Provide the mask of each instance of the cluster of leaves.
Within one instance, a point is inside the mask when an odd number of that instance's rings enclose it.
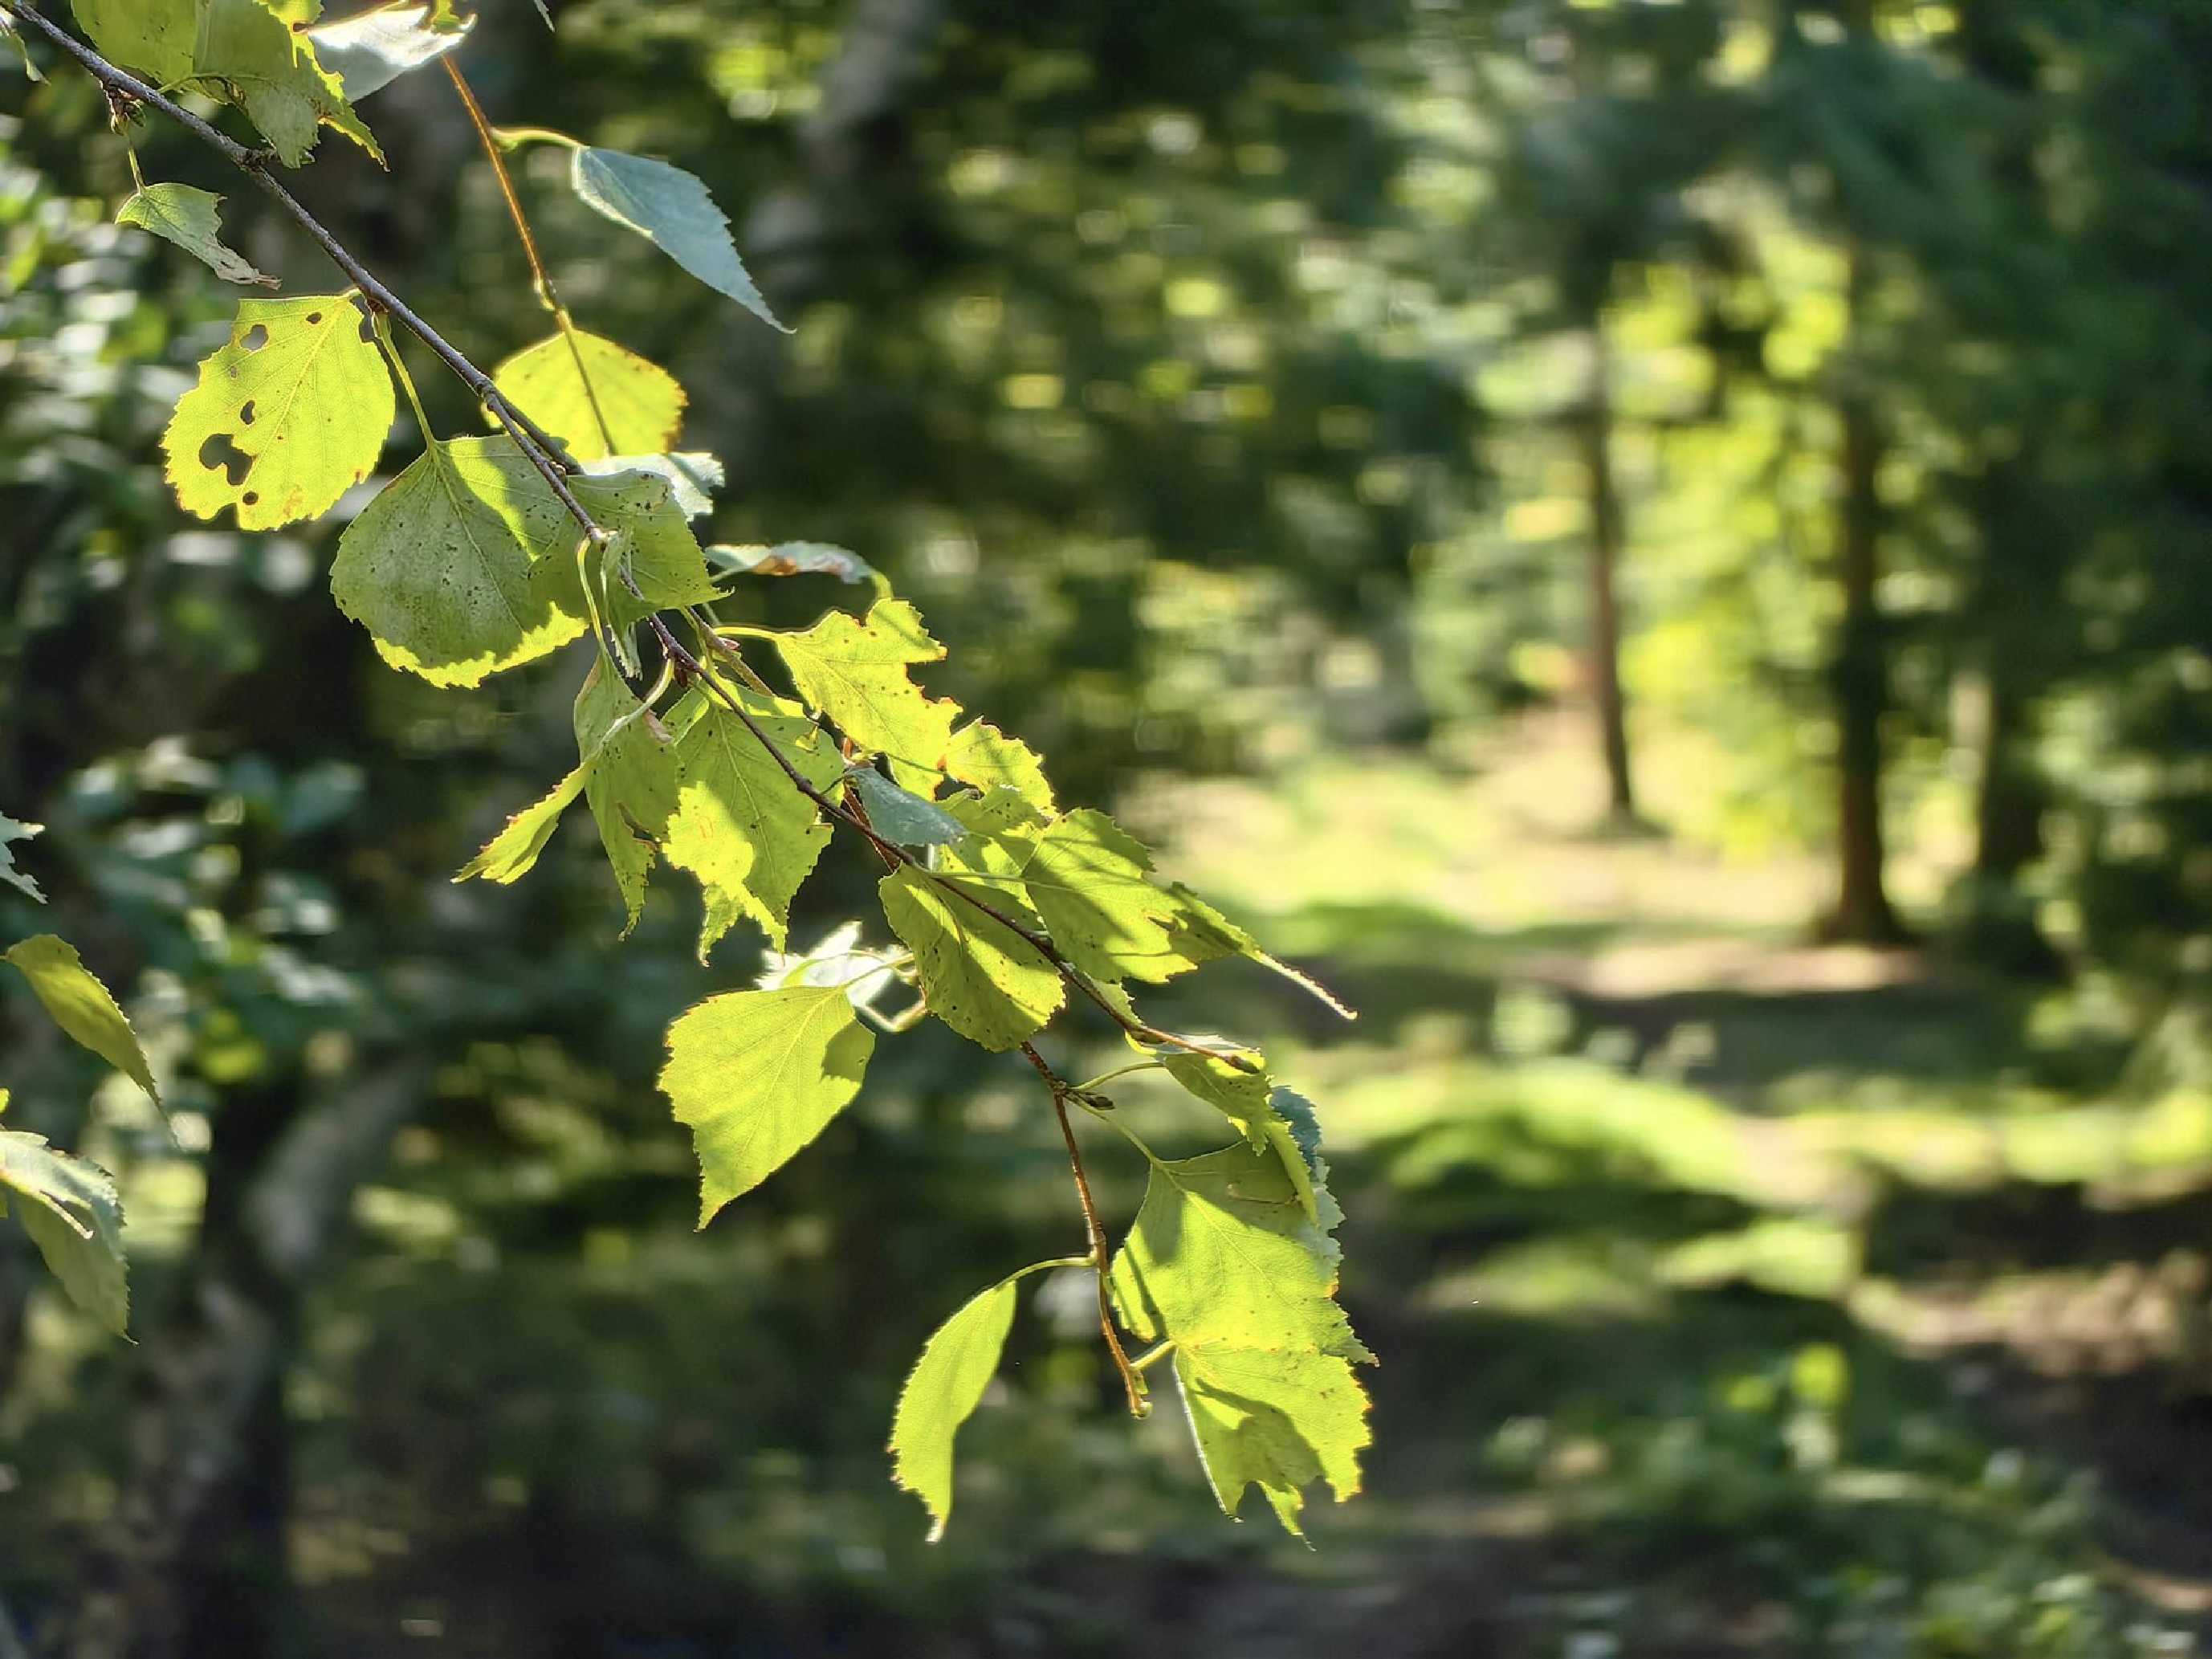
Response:
[[[8,1194],[15,1194],[14,1212],[68,1294],[105,1327],[119,1334],[127,1326],[129,1298],[122,1238],[122,1212],[113,1180],[98,1164],[51,1146],[44,1137],[27,1132],[0,1129],[0,1216],[9,1212]],[[148,1062],[128,1019],[104,984],[85,967],[76,948],[55,935],[43,934],[20,940],[0,955],[22,975],[39,1003],[64,1034],[126,1075],[159,1103],[159,1092]],[[0,880],[41,904],[45,895],[33,878],[16,866],[9,843],[31,839],[42,827],[0,816]],[[4,1113],[10,1094],[0,1087],[0,1113]]]
[[[424,452],[378,491],[339,539],[331,592],[388,663],[441,687],[469,687],[590,636],[593,654],[574,704],[577,765],[513,820],[457,877],[511,883],[527,874],[580,796],[595,823],[631,925],[659,862],[687,871],[702,891],[702,960],[742,918],[761,929],[771,957],[758,984],[709,998],[674,1021],[660,1085],[692,1133],[702,1173],[701,1223],[773,1174],[859,1095],[877,1038],[931,1016],[994,1054],[1024,1049],[1064,1116],[1071,1105],[1120,1130],[1151,1167],[1150,1188],[1121,1251],[1111,1261],[1093,1224],[1090,1255],[1024,1267],[965,1305],[929,1341],[900,1401],[890,1443],[898,1480],[922,1498],[940,1530],[952,1507],[952,1443],[994,1373],[1023,1277],[1054,1267],[1099,1274],[1102,1326],[1139,1410],[1152,1365],[1171,1361],[1200,1453],[1226,1511],[1255,1484],[1294,1532],[1306,1484],[1325,1477],[1341,1498],[1357,1489],[1367,1405],[1352,1366],[1370,1359],[1335,1301],[1337,1218],[1312,1109],[1270,1079],[1263,1055],[1225,1040],[1163,1032],[1139,1016],[1127,991],[1239,956],[1291,974],[1202,898],[1154,879],[1147,850],[1102,811],[1062,809],[1030,747],[915,684],[912,672],[945,655],[917,613],[854,556],[807,542],[768,549],[702,546],[693,531],[722,474],[714,457],[677,448],[687,394],[667,371],[576,325],[540,272],[555,332],[497,366],[485,396],[491,435],[436,435],[408,378],[385,305],[359,293],[241,301],[229,341],[204,361],[164,434],[167,477],[186,510],[258,531],[319,517],[376,471],[404,392],[421,428]],[[447,4],[394,7],[319,28],[316,0],[75,0],[79,20],[103,52],[161,88],[188,88],[236,104],[294,166],[327,124],[377,153],[351,102],[450,50],[466,29]],[[775,327],[704,185],[673,167],[543,131],[485,134],[494,147],[544,141],[570,147],[577,196]],[[1028,1043],[1073,1000],[1090,1003],[1124,1030],[1139,1059],[1228,1121],[1237,1138],[1200,1158],[1162,1160],[1118,1121],[1106,1097],[1056,1078]],[[878,894],[890,943],[869,946],[853,923],[811,951],[787,955],[789,908],[839,822],[862,836],[885,867]],[[730,580],[819,572],[878,587],[864,616],[834,609],[799,631],[723,625],[711,610]],[[264,281],[217,240],[214,199],[144,186],[123,211],[237,282]],[[773,653],[782,690],[747,660],[748,644]],[[71,953],[39,956],[44,974],[82,973]],[[1114,1324],[1153,1347],[1131,1364]],[[893,985],[913,994],[897,1015],[876,1006]],[[653,673],[637,643],[644,628],[659,646]],[[690,630],[696,654],[680,647],[664,617]]]

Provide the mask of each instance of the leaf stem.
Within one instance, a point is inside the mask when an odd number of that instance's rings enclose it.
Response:
[[[441,61],[478,136],[529,264],[540,301],[553,315],[568,349],[605,450],[611,455],[617,448],[609,422],[586,367],[574,321],[562,301],[539,250],[505,160],[502,147],[453,56],[447,53]]]
[[[1165,1069],[1163,1063],[1157,1060],[1145,1060],[1118,1067],[1074,1086],[1074,1092],[1089,1094],[1108,1083],[1126,1076],[1147,1071]]]
[[[1146,1387],[1124,1352],[1114,1324],[1108,1285],[1109,1262],[1106,1243],[1079,1146],[1066,1109],[1072,1087],[1050,1067],[1031,1042],[1024,1042],[1019,1049],[1047,1084],[1065,1145],[1086,1229],[1096,1288],[1100,1329],[1124,1387],[1132,1416],[1141,1419],[1150,1414]]]

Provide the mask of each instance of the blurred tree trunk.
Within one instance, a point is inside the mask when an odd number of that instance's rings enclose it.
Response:
[[[1838,399],[1842,438],[1838,574],[1844,608],[1829,675],[1838,730],[1838,894],[1821,932],[1832,940],[1881,945],[1899,943],[1905,937],[1885,891],[1882,801],[1882,722],[1889,703],[1887,641],[1879,603],[1881,512],[1877,483],[1883,441],[1863,363],[1847,363],[1848,380]],[[1863,335],[1866,280],[1863,255],[1854,251],[1847,283],[1854,337]]]
[[[1632,821],[1636,815],[1620,665],[1620,627],[1616,576],[1625,543],[1624,514],[1617,489],[1612,458],[1613,416],[1608,358],[1601,316],[1593,316],[1585,331],[1590,354],[1589,391],[1575,427],[1585,475],[1590,529],[1589,672],[1597,713],[1611,814],[1616,821]]]
[[[343,1233],[354,1188],[382,1162],[392,1137],[412,1114],[424,1084],[420,1066],[398,1062],[305,1111],[292,1110],[289,1091],[239,1098],[219,1118],[201,1240],[170,1313],[141,1346],[129,1428],[131,1463],[104,1545],[90,1564],[66,1650],[72,1659],[263,1659],[279,1652],[287,1579],[283,1543],[290,1480],[282,1400],[284,1368],[301,1300]]]

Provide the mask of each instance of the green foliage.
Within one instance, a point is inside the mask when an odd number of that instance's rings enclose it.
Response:
[[[949,701],[929,698],[908,677],[909,667],[943,659],[945,648],[929,635],[914,606],[902,599],[878,600],[862,620],[842,611],[830,611],[804,633],[776,633],[772,638],[802,696],[863,750],[887,757],[895,779],[902,782],[933,778],[941,769],[959,709]]]
[[[650,240],[698,280],[735,301],[773,327],[789,332],[775,317],[741,262],[726,219],[701,179],[666,163],[611,149],[579,146],[572,155],[572,185],[578,197],[595,211]]]
[[[911,866],[902,867],[878,883],[879,896],[890,928],[912,951],[930,1012],[957,1031],[993,1052],[1007,1052],[1036,1034],[1065,1002],[1066,987],[1053,965],[1030,941],[984,908],[967,885],[932,880]]]
[[[507,357],[493,373],[498,390],[563,443],[576,459],[592,460],[611,456],[659,453],[673,447],[687,401],[684,388],[666,371],[602,337],[566,327],[552,337]]]
[[[219,206],[222,198],[210,192],[182,185],[164,183],[148,185],[134,193],[116,212],[116,222],[143,228],[191,253],[226,281],[276,288],[277,280],[258,270],[220,240]]]
[[[23,1132],[0,1129],[0,1212],[6,1212],[5,1194],[15,1193],[14,1212],[64,1290],[104,1328],[119,1336],[127,1329],[129,1308],[126,1268],[121,1242],[123,1214],[112,1178],[96,1165],[52,1149],[42,1136]],[[0,1109],[7,1103],[7,1092],[0,1090]]]
[[[574,555],[580,534],[538,471],[508,437],[436,440],[365,508],[343,535],[331,579],[338,609],[368,629],[384,659],[439,685],[473,686],[490,674],[543,656],[580,635],[586,626]]]
[[[931,1335],[900,1394],[889,1444],[897,1485],[918,1495],[932,1516],[931,1542],[941,1539],[954,1506],[954,1443],[959,1428],[975,1410],[996,1371],[1016,1310],[1019,1280],[1040,1267],[1032,1266],[1009,1276],[964,1304]]]
[[[202,362],[198,383],[181,398],[163,436],[168,479],[182,507],[206,520],[231,507],[241,529],[270,529],[320,514],[373,471],[392,423],[396,405],[390,376],[359,308],[347,295],[241,301],[229,343]]]
[[[736,992],[709,998],[679,1018],[667,1032],[668,1061],[659,1079],[679,1121],[690,1125],[702,1176],[700,1223],[702,1227],[727,1202],[750,1191],[812,1141],[858,1093],[875,1042],[874,1034],[859,1022],[854,1002],[843,987],[805,987]]]
[[[705,895],[705,917],[698,946],[702,960],[741,915],[757,921],[776,951],[786,945],[789,904],[831,836],[813,801],[793,787],[784,765],[793,767],[817,790],[827,790],[842,773],[842,762],[819,731],[793,705],[774,703],[740,687],[726,692],[752,723],[702,696],[697,714],[674,747],[678,805],[666,823],[664,841],[668,861],[696,875]]]
[[[24,975],[41,1005],[66,1035],[125,1073],[158,1103],[161,1095],[134,1030],[105,985],[85,967],[75,947],[54,935],[40,935],[19,942],[0,956]]]
[[[1366,1402],[1351,1364],[1372,1360],[1334,1298],[1337,1252],[1333,1238],[1310,1218],[1281,1159],[1244,1145],[1194,1158],[1155,1164],[1142,1207],[1113,1268],[1113,1290],[1121,1320],[1141,1339],[1173,1342],[1177,1376],[1210,1478],[1225,1512],[1235,1516],[1249,1485],[1257,1484],[1286,1528],[1297,1533],[1304,1485],[1325,1476],[1341,1500],[1358,1490],[1358,1452],[1367,1444]]]
[[[44,895],[36,881],[15,865],[14,853],[9,843],[29,840],[41,832],[43,825],[21,822],[0,814],[0,878],[33,901],[44,903]]]
[[[758,925],[769,950],[759,987],[710,995],[670,1024],[659,1085],[694,1139],[702,1225],[811,1144],[860,1094],[878,1036],[929,1016],[994,1054],[1022,1048],[1055,1114],[1106,1114],[1102,1100],[1059,1077],[1030,1042],[1071,1000],[1099,1012],[1248,1136],[1248,1146],[1154,1169],[1152,1186],[1117,1265],[1097,1235],[1079,1146],[1066,1143],[1094,1251],[1072,1261],[1097,1276],[1100,1326],[1134,1408],[1144,1393],[1116,1335],[1104,1284],[1130,1333],[1171,1346],[1200,1452],[1230,1511],[1255,1481],[1295,1531],[1302,1487],[1316,1476],[1355,1490],[1365,1404],[1348,1366],[1365,1356],[1334,1303],[1334,1219],[1311,1118],[1279,1115],[1257,1054],[1198,1047],[1141,1021],[1121,982],[1160,982],[1257,945],[1193,894],[1154,882],[1150,853],[1101,811],[1061,811],[1035,749],[917,685],[912,672],[946,657],[915,610],[859,556],[815,542],[703,551],[692,529],[724,477],[714,456],[676,452],[687,394],[666,370],[571,321],[546,270],[535,272],[556,332],[505,359],[492,377],[460,368],[497,433],[440,439],[398,355],[396,326],[453,356],[402,304],[339,296],[246,301],[164,433],[168,477],[185,509],[260,531],[320,515],[374,470],[392,423],[396,374],[425,447],[364,506],[339,538],[330,590],[386,662],[436,688],[467,687],[590,639],[573,718],[577,763],[455,875],[510,884],[538,867],[567,809],[585,799],[631,929],[662,860],[699,882],[701,963],[743,917]],[[319,28],[319,0],[82,0],[78,15],[102,46],[164,82],[235,101],[295,166],[326,124],[374,149],[340,88],[363,97],[452,50],[467,31],[451,5],[393,5]],[[930,1340],[902,1395],[890,1439],[898,1483],[921,1494],[939,1534],[951,1509],[953,1440],[988,1383],[1012,1322],[1018,1273],[968,1304]],[[703,182],[680,169],[616,150],[574,146],[576,195],[778,329]],[[8,1137],[8,1178],[66,1287],[119,1328],[123,1304],[112,1188],[27,1137]],[[788,955],[790,909],[840,823],[888,870],[878,891],[897,949],[872,950],[849,923],[802,955]],[[154,1091],[151,1073],[120,1010],[66,945],[46,936],[8,952],[65,1030]],[[717,576],[826,574],[877,589],[866,617],[834,610],[798,631],[721,622]],[[216,198],[181,185],[152,185],[123,210],[234,280],[260,279],[217,241]],[[746,655],[770,647],[798,698],[779,696]],[[888,1018],[875,1006],[892,984],[920,998]],[[537,129],[486,142],[567,141]]]

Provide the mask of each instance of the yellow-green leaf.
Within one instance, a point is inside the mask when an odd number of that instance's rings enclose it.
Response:
[[[1199,965],[1176,946],[1171,927],[1180,908],[1176,898],[1149,880],[1151,860],[1145,848],[1101,811],[1083,808],[1053,823],[1042,833],[1024,872],[1024,886],[1057,946],[1080,969],[1096,978],[1110,981],[1129,976],[1158,983]]]
[[[674,744],[702,709],[703,701],[696,691],[680,700],[665,722],[649,713],[608,668],[604,657],[595,658],[577,699],[574,716],[579,750],[587,765],[586,794],[626,908],[625,935],[641,915],[647,879],[677,804],[678,785]]]
[[[1339,1354],[1297,1350],[1251,1350],[1215,1342],[1176,1346],[1172,1360],[1200,1460],[1224,1512],[1236,1518],[1248,1487],[1256,1484],[1287,1531],[1302,1537],[1303,1488],[1317,1479],[1327,1479],[1340,1503],[1357,1494],[1360,1485],[1359,1453],[1370,1443],[1367,1398],[1349,1362]]]
[[[191,64],[192,79],[235,101],[268,139],[285,165],[296,167],[305,162],[322,125],[331,125],[360,145],[381,163],[383,152],[349,103],[339,79],[323,67],[304,26],[320,8],[295,8],[289,18],[261,0],[198,0],[200,10]]]
[[[510,817],[505,828],[453,878],[456,882],[478,877],[503,885],[514,883],[533,868],[567,807],[584,792],[592,763],[586,760],[570,771],[545,797]]]
[[[71,0],[71,8],[80,25],[103,56],[162,88],[173,86],[191,76],[199,17],[195,0]]]
[[[682,1015],[667,1032],[669,1057],[658,1082],[672,1103],[676,1118],[691,1127],[702,1174],[701,1226],[727,1202],[756,1187],[812,1140],[858,1092],[875,1042],[842,988],[832,986],[734,992],[710,998]]]
[[[688,398],[680,383],[659,366],[596,334],[572,329],[509,356],[493,373],[498,390],[565,446],[578,460],[659,453],[673,447]]]
[[[778,951],[787,944],[788,906],[831,836],[815,804],[799,791],[759,738],[738,716],[708,700],[676,747],[677,805],[666,825],[665,845],[669,861],[699,878],[706,904],[699,950],[702,961],[741,915],[755,919]],[[817,789],[828,790],[842,772],[843,763],[819,729],[789,703],[775,704],[740,688],[729,689],[787,759]]]
[[[210,192],[179,184],[157,183],[137,191],[118,209],[116,222],[142,228],[188,252],[226,281],[276,288],[276,279],[261,272],[220,241],[219,204],[223,198]]]
[[[929,635],[912,605],[889,599],[875,604],[864,621],[842,611],[831,611],[805,631],[772,635],[802,696],[860,748],[933,775],[941,770],[958,708],[948,701],[929,699],[908,677],[908,667],[942,659],[945,648]]]
[[[1038,1268],[1033,1266],[998,1282],[965,1304],[932,1334],[901,1393],[889,1444],[896,1485],[921,1498],[933,1519],[929,1541],[941,1540],[954,1504],[954,1445],[958,1431],[978,1406],[997,1370],[1015,1310],[1018,1280]]]
[[[128,1076],[158,1103],[161,1096],[138,1040],[124,1012],[102,982],[86,968],[75,948],[57,936],[42,934],[25,940],[0,954],[23,974],[39,1000],[64,1033]]]
[[[0,1132],[0,1188],[21,1195],[14,1211],[68,1296],[107,1329],[120,1336],[127,1328],[129,1304],[126,1267],[121,1241],[123,1213],[112,1178],[94,1164],[52,1148],[42,1137],[26,1132]]]
[[[945,762],[945,771],[953,779],[987,792],[994,787],[1011,787],[1044,814],[1054,811],[1054,796],[1039,757],[1027,744],[979,719],[954,732]]]
[[[903,866],[878,884],[887,920],[902,941],[913,951],[929,1011],[953,1029],[994,1052],[1009,1051],[1034,1033],[1062,1005],[1066,986],[1050,962],[1018,934],[910,866]],[[1006,904],[987,896],[983,901],[1006,914]]]
[[[546,654],[585,631],[574,555],[582,534],[544,480],[510,438],[436,440],[357,517],[341,538],[331,581],[339,610],[367,628],[385,660],[441,685],[475,686],[488,675]]]
[[[392,382],[378,348],[364,336],[364,314],[344,295],[240,301],[229,343],[202,362],[198,383],[178,404],[163,436],[168,479],[185,509],[204,520],[233,507],[241,529],[268,529],[319,515],[374,469],[396,411]]]

